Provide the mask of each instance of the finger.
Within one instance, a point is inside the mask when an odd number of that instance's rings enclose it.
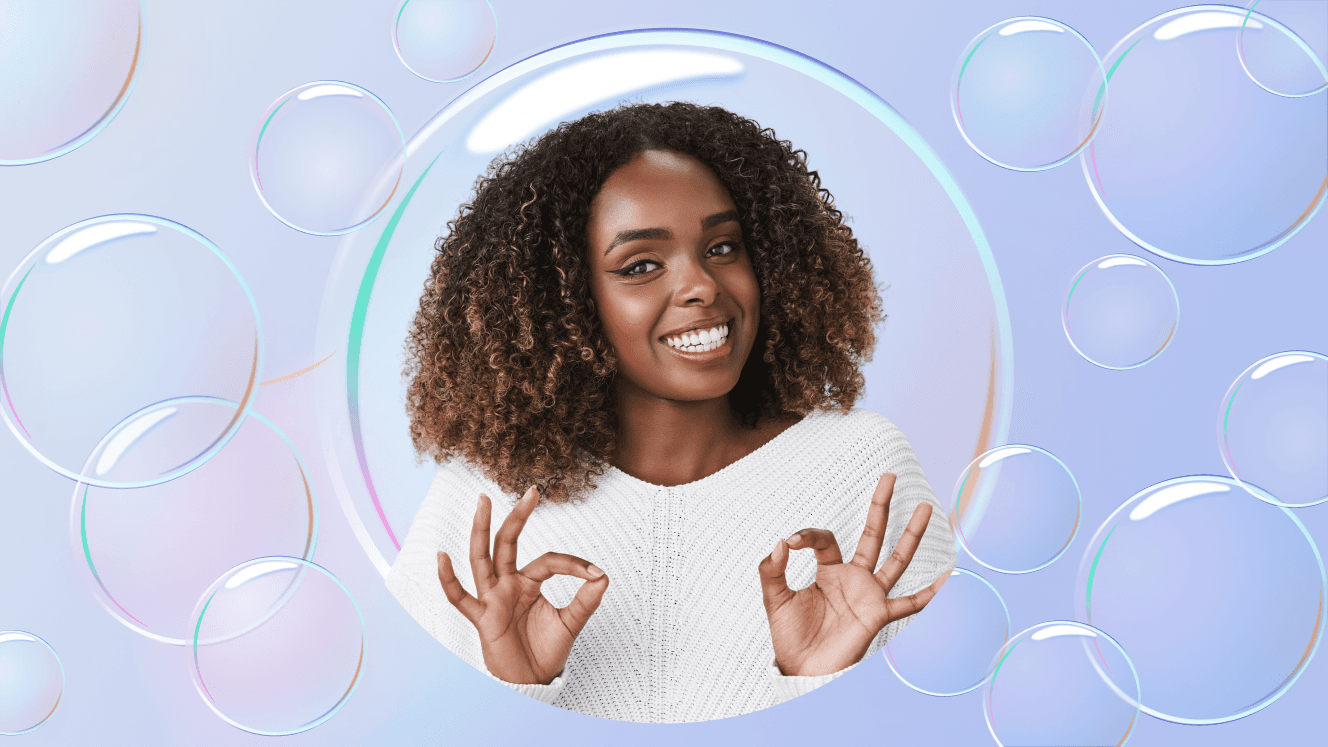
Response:
[[[760,576],[764,603],[768,614],[780,608],[795,596],[787,584],[785,573],[789,550],[786,542],[781,539],[777,543],[773,552],[759,563],[758,570]]]
[[[787,541],[789,549],[814,549],[818,565],[829,565],[842,563],[842,555],[836,539],[831,531],[823,529],[809,528],[801,530],[790,537]]]
[[[948,571],[927,587],[909,596],[891,599],[887,599],[887,610],[888,623],[921,611],[934,597],[952,574]]]
[[[918,505],[895,548],[875,576],[887,593],[898,580],[911,561],[925,531],[932,513],[931,503],[923,502]]]
[[[885,473],[879,480],[871,501],[864,530],[851,563],[862,567],[869,571],[874,571],[878,561],[888,520],[889,507],[897,477],[894,473]]]
[[[609,579],[607,575],[601,575],[596,578],[583,583],[567,606],[558,610],[559,616],[563,624],[571,635],[576,638],[600,604],[609,585]]]
[[[491,500],[483,493],[479,498],[470,536],[469,556],[473,577],[477,591],[482,596],[496,581],[489,552],[489,540],[491,520]]]
[[[546,552],[521,569],[520,573],[534,581],[541,582],[546,581],[554,575],[567,575],[579,577],[589,581],[596,579],[604,575],[603,571],[588,561],[573,555],[553,552]]]
[[[482,606],[479,601],[464,589],[455,575],[450,558],[445,552],[438,552],[438,577],[448,601],[455,607],[474,625],[482,613]]]
[[[495,537],[494,546],[495,575],[500,576],[516,572],[517,544],[519,535],[530,515],[539,501],[538,487],[532,485],[518,502],[512,512],[507,516]]]

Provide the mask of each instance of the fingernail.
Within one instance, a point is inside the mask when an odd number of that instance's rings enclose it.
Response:
[[[795,533],[788,538],[787,543],[792,544],[800,541],[801,537],[800,538],[800,533]]]
[[[597,578],[605,574],[600,568],[593,564],[592,563],[588,568],[589,573],[592,577]]]

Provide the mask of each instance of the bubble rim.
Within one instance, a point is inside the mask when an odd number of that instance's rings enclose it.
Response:
[[[391,35],[392,47],[403,66],[413,74],[426,81],[438,83],[450,83],[463,81],[475,75],[484,65],[492,54],[498,35],[498,18],[490,0],[483,0],[488,7],[494,19],[494,40],[484,58],[473,70],[460,77],[448,79],[439,79],[431,78],[414,69],[405,59],[400,49],[398,28],[400,24],[400,18],[406,7],[413,0],[403,0],[402,4],[396,15],[391,28]]]
[[[1101,58],[1092,44],[1076,30],[1063,22],[1043,16],[1018,16],[1005,19],[987,28],[972,38],[961,52],[952,72],[948,94],[952,118],[964,140],[974,152],[994,165],[1013,171],[1028,173],[1048,170],[1064,164],[1082,153],[1093,141],[1105,112],[1107,102],[1109,76],[1103,67]],[[1006,163],[991,156],[978,147],[970,138],[963,125],[958,106],[958,92],[964,70],[973,53],[996,30],[1014,22],[1027,20],[1050,23],[1068,31],[1081,41],[1091,54],[1097,65],[1101,91],[1101,108],[1089,136],[1073,152],[1047,164],[1030,167],[1017,166]]]
[[[30,733],[45,724],[53,716],[62,700],[67,679],[65,673],[61,659],[53,647],[42,637],[30,632],[17,629],[13,630],[0,630],[0,637],[6,634],[15,633],[28,636],[40,643],[48,650],[56,662],[60,672],[61,678],[60,692],[50,712],[40,721],[34,725],[22,731],[12,732],[0,731],[0,736],[16,736]]]
[[[0,306],[4,307],[0,328],[0,393],[5,393],[5,401],[0,404],[0,416],[22,446],[40,462],[64,477],[99,487],[118,489],[154,486],[181,477],[200,466],[218,453],[239,430],[246,418],[252,414],[258,386],[262,379],[264,353],[262,320],[252,291],[233,262],[216,244],[192,228],[168,219],[144,214],[119,213],[98,216],[80,221],[64,228],[45,239],[21,260],[0,289]],[[63,237],[104,221],[122,221],[149,222],[182,233],[207,249],[229,269],[249,303],[253,315],[255,336],[254,368],[242,409],[230,429],[219,436],[211,448],[173,471],[151,479],[128,482],[113,482],[72,472],[44,456],[23,435],[11,415],[3,373],[4,345],[9,309],[17,290],[16,281],[21,285],[20,270],[38,260],[39,255],[53,242]],[[134,412],[139,412],[158,403],[152,403]]]
[[[367,644],[366,626],[360,605],[341,580],[325,568],[309,560],[285,556],[266,556],[249,560],[235,566],[221,575],[200,597],[191,616],[195,629],[191,645],[190,674],[196,690],[206,705],[219,717],[233,726],[247,732],[264,736],[288,736],[313,729],[335,716],[350,700],[363,678],[363,659]],[[254,729],[239,723],[223,713],[206,693],[198,667],[198,631],[201,627],[202,617],[215,594],[226,581],[239,571],[251,565],[272,561],[282,561],[295,563],[301,566],[300,577],[311,570],[320,572],[335,583],[342,591],[350,602],[360,621],[361,641],[361,665],[345,694],[330,709],[314,720],[287,731],[267,731]],[[285,598],[294,593],[292,588],[283,598],[281,604],[273,605],[279,608],[284,606]],[[270,615],[246,630],[251,630],[269,619]]]
[[[1087,361],[1101,368],[1109,370],[1129,370],[1141,367],[1161,355],[1173,341],[1179,325],[1181,311],[1177,291],[1169,276],[1154,263],[1143,257],[1129,254],[1108,254],[1093,260],[1086,264],[1074,275],[1062,306],[1062,325],[1068,341],[1077,353]],[[1176,317],[1167,339],[1157,351],[1138,363],[1128,366],[1111,366],[1095,360],[1084,352],[1075,342],[1070,333],[1069,308],[1073,293],[1079,282],[1096,265],[1111,258],[1128,258],[1144,262],[1159,274],[1167,283],[1171,291],[1176,311]]]
[[[1251,495],[1269,504],[1285,508],[1304,508],[1323,504],[1328,501],[1328,494],[1307,503],[1292,503],[1284,502],[1265,489],[1247,483],[1241,479],[1233,464],[1227,440],[1226,423],[1233,405],[1236,392],[1249,378],[1250,374],[1263,364],[1276,358],[1289,355],[1303,355],[1312,357],[1328,365],[1328,356],[1310,351],[1300,350],[1278,352],[1260,359],[1246,368],[1229,386],[1221,401],[1222,405],[1219,409],[1217,428],[1219,454],[1230,477]]]
[[[381,107],[394,127],[402,149],[401,167],[398,176],[398,186],[405,173],[405,163],[407,158],[406,141],[399,122],[391,108],[379,97],[359,85],[339,80],[318,80],[299,85],[278,96],[264,112],[255,128],[248,149],[249,172],[255,192],[266,209],[283,224],[302,233],[317,236],[339,236],[353,232],[370,224],[383,214],[395,195],[396,188],[369,217],[348,227],[329,231],[316,230],[299,226],[283,217],[267,200],[260,186],[257,161],[262,136],[275,113],[298,92],[321,85],[331,85],[348,87],[367,95]]]
[[[908,681],[896,668],[889,653],[889,648],[893,639],[882,648],[882,655],[888,667],[902,683],[914,690],[923,694],[938,697],[951,697],[965,694],[981,687],[990,673],[990,669],[980,677],[976,683],[962,690],[955,692],[933,692],[917,686]],[[1008,607],[1000,594],[990,582],[975,572],[967,569],[956,566],[949,575],[964,575],[976,578],[990,590],[1000,604],[1005,615],[1005,644],[1010,640],[1010,632],[1012,625]],[[915,619],[912,624],[917,624]]]
[[[1109,534],[1120,521],[1119,517],[1144,497],[1171,485],[1195,481],[1215,482],[1233,486],[1240,486],[1233,480],[1223,476],[1197,474],[1168,479],[1145,488],[1131,496],[1107,517],[1090,540],[1080,563],[1075,583],[1075,598],[1076,616],[1086,620],[1090,617],[1088,593],[1093,570],[1094,557],[1101,550],[1100,545],[1105,542],[1104,531]],[[1261,711],[1282,697],[1291,688],[1313,661],[1323,637],[1323,625],[1318,625],[1310,651],[1298,668],[1280,688],[1254,705],[1232,716],[1212,719],[1192,719],[1165,714],[1144,704],[1141,695],[1138,704],[1141,711],[1159,720],[1186,725],[1211,725],[1232,722]],[[1328,596],[1328,578],[1319,549],[1303,523],[1286,506],[1274,506],[1283,512],[1302,533],[1315,557],[1320,575],[1320,610]],[[1076,624],[1091,626],[1091,622],[1080,621]]]
[[[1243,69],[1252,82],[1272,94],[1287,98],[1301,98],[1314,95],[1328,89],[1328,71],[1319,57],[1295,31],[1268,16],[1261,14],[1288,35],[1315,63],[1319,70],[1325,77],[1324,83],[1318,87],[1304,93],[1286,93],[1275,90],[1262,83],[1249,68],[1246,62],[1243,43],[1245,30],[1247,26],[1250,15],[1263,0],[1255,0],[1246,8],[1247,12],[1241,24],[1237,37],[1237,50],[1238,58]]]

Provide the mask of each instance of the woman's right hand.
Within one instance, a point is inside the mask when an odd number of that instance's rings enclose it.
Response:
[[[505,520],[494,539],[493,557],[489,554],[490,498],[481,494],[471,530],[469,556],[478,599],[463,588],[453,570],[450,557],[444,552],[438,552],[438,577],[448,600],[475,626],[479,634],[484,661],[491,674],[512,684],[548,684],[561,674],[574,641],[600,603],[610,581],[600,568],[579,557],[548,551],[518,571],[516,565],[518,536],[539,501],[538,489],[532,485]],[[576,576],[586,580],[565,608],[556,608],[541,594],[541,583],[558,574]]]

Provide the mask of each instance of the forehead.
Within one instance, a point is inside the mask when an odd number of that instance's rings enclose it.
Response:
[[[700,218],[734,206],[730,195],[710,169],[695,157],[671,151],[650,150],[640,153],[630,162],[612,173],[592,202],[589,227],[592,237],[602,232],[615,232],[622,229],[665,227],[700,229]]]

